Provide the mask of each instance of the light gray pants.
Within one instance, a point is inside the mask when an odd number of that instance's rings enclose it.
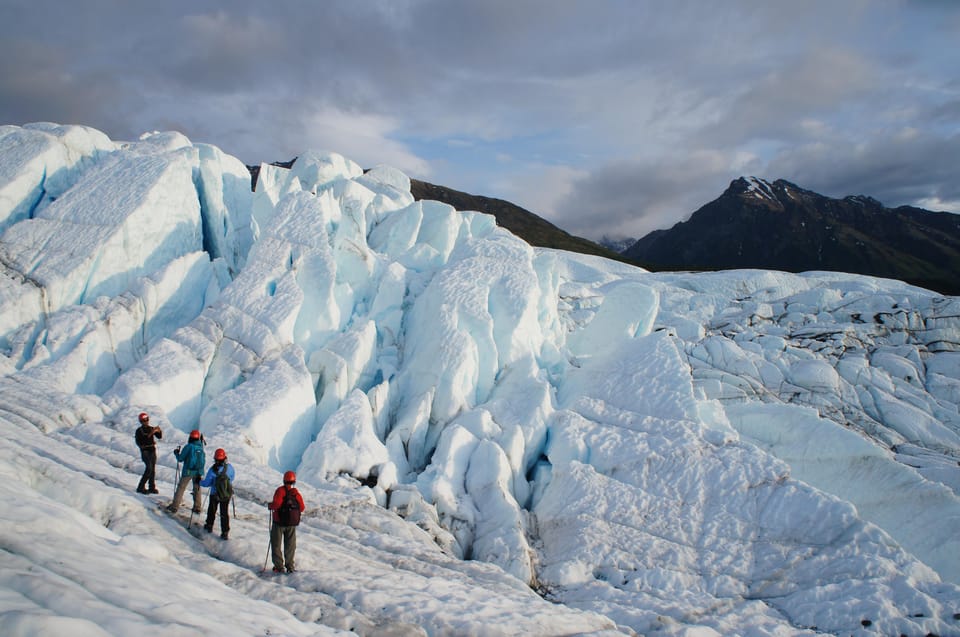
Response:
[[[176,489],[173,500],[169,508],[174,511],[178,509],[182,502],[185,491],[189,482],[193,480],[193,488],[192,492],[193,498],[193,511],[200,512],[201,510],[200,485],[200,476],[193,476],[187,475],[181,477]]]
[[[274,522],[271,528],[272,561],[275,568],[283,569],[285,565],[287,570],[291,571],[295,569],[296,535],[296,526],[281,526]]]

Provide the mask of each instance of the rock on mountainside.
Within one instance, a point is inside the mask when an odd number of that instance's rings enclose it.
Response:
[[[688,220],[668,229],[649,233],[624,252],[624,256],[653,269],[712,269],[757,268],[795,272],[815,270],[841,271],[898,279],[947,294],[960,294],[960,216],[944,212],[932,212],[908,206],[888,208],[873,198],[862,196],[833,199],[799,187],[784,180],[769,182],[761,179],[741,177],[733,182],[720,197],[697,210]]]

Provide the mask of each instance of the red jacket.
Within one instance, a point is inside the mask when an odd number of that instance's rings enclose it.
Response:
[[[280,487],[276,490],[272,502],[267,506],[272,512],[273,510],[272,518],[274,522],[278,522],[278,510],[282,504],[287,493],[287,488],[285,485]],[[301,495],[297,489],[294,487],[291,489],[297,500],[301,513],[305,510],[305,505]]]

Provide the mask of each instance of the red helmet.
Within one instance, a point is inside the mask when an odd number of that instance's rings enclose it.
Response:
[[[283,483],[296,483],[296,475],[294,471],[286,471],[283,476]]]
[[[145,412],[141,412],[138,417],[139,422],[144,423],[148,422],[149,421],[149,417],[147,413]]]
[[[201,438],[201,434],[199,430],[192,430],[189,435],[189,440],[193,441],[194,440],[198,440]]]
[[[226,460],[227,455],[224,449],[218,447],[214,454],[214,459],[217,461]]]

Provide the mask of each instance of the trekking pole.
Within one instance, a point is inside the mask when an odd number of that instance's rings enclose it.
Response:
[[[272,550],[272,512],[268,510],[268,531],[269,529],[268,538],[269,538],[267,552],[262,570],[261,572],[265,572],[267,567],[267,563],[270,557]]]

